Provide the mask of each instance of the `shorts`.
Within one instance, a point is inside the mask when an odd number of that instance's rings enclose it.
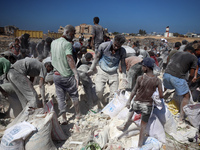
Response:
[[[178,96],[179,95],[183,95],[189,92],[189,87],[185,79],[179,78],[178,78],[167,73],[164,73],[163,78],[163,83],[165,88],[170,89],[175,89],[175,90]]]
[[[152,105],[148,105],[147,103],[138,101],[134,101],[132,105],[132,109],[131,107],[130,111],[134,111],[134,112],[139,113],[143,116],[141,116],[142,121],[147,122],[148,122],[150,116],[152,111]]]

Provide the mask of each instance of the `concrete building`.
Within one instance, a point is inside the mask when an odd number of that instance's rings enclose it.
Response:
[[[91,34],[92,30],[92,25],[82,24],[78,25],[80,26],[75,26],[76,32],[78,34],[82,34],[80,33],[87,34]]]
[[[5,26],[4,29],[5,34],[8,35],[14,35],[14,31],[20,29],[14,26]]]
[[[91,34],[92,30],[92,25],[84,24],[80,24],[79,26],[75,26],[76,34]],[[60,26],[59,30],[58,28],[58,33],[63,33],[64,29],[64,27]],[[104,29],[105,33],[108,33],[108,29],[106,28]]]

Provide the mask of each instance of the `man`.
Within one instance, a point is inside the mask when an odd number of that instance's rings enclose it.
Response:
[[[179,48],[180,50],[181,43],[180,42],[176,42],[175,45],[174,49],[171,51],[170,52],[167,59],[167,65],[169,61],[172,56],[177,52],[178,52]]]
[[[142,66],[140,62],[144,59],[140,58],[142,57],[133,56],[129,57],[125,59],[126,67],[127,74],[127,78],[128,84],[127,82],[126,90],[131,92],[134,87],[136,83],[136,80],[138,76],[142,75],[143,71],[142,73]],[[119,70],[121,73],[121,68]]]
[[[107,84],[108,82],[110,89],[110,96],[112,96],[113,92],[117,90],[118,90],[119,81],[118,80],[118,75],[117,70],[119,66],[119,62],[121,61],[122,70],[123,82],[125,82],[126,74],[126,64],[125,66],[126,50],[120,46],[122,46],[122,45],[126,40],[124,36],[122,35],[116,35],[114,38],[114,42],[111,41],[102,43],[99,47],[97,52],[96,52],[94,60],[88,72],[88,73],[90,76],[93,72],[98,62],[99,64],[98,71],[95,79],[96,89],[97,96],[100,101],[99,101],[98,105],[98,109],[101,109],[103,104],[104,105],[105,105],[105,101],[103,99],[103,94],[106,82]]]
[[[182,40],[182,45],[180,47],[179,51],[184,51],[185,48],[188,43],[188,41],[186,40]]]
[[[0,59],[0,75],[1,77],[4,73],[5,75],[6,77],[9,70],[11,65],[10,61],[3,57],[1,58]],[[7,92],[1,87],[0,86],[0,91],[6,98],[8,96]]]
[[[49,56],[51,43],[52,42],[52,38],[48,37],[47,37],[45,41],[43,55],[43,57],[46,58]]]
[[[15,91],[21,103],[23,109],[24,108],[25,108],[27,104],[29,108],[33,108],[34,109],[40,107],[41,107],[41,103],[39,101],[37,93],[34,88],[32,83],[34,79],[34,77],[40,77],[39,85],[42,98],[43,106],[45,103],[45,93],[44,80],[47,73],[48,72],[50,72],[53,68],[51,64],[44,64],[37,60],[33,58],[26,58],[24,59],[19,60],[15,63],[14,63],[8,73],[8,78],[9,82],[13,85]],[[30,78],[26,77],[29,76]]]
[[[65,25],[63,36],[53,41],[51,45],[52,64],[54,67],[54,74],[53,76],[56,89],[59,111],[59,116],[62,115],[62,122],[65,123],[67,122],[66,115],[66,104],[65,100],[66,92],[68,93],[71,98],[75,108],[76,116],[77,120],[80,116],[79,100],[78,89],[79,77],[77,71],[74,60],[72,54],[72,46],[71,42],[74,37],[75,32],[75,28],[71,25],[67,25],[66,27]]]
[[[183,107],[188,104],[190,97],[189,91],[189,87],[185,78],[188,71],[189,71],[189,81],[191,81],[194,76],[194,74],[197,64],[197,57],[194,55],[195,51],[193,47],[189,46],[187,48],[186,46],[185,52],[176,52],[170,60],[163,76],[163,83],[165,88],[170,89],[175,89],[175,90],[178,96],[179,95],[183,96],[183,98],[181,102],[180,111],[180,120],[181,122],[184,118],[184,116]]]
[[[45,40],[40,41],[42,42],[37,43],[36,48],[37,56],[42,55],[43,55],[45,43]]]
[[[104,39],[103,40],[104,34],[104,30],[102,26],[100,25],[99,24],[99,19],[98,17],[94,17],[93,19],[94,25],[92,29],[92,34],[91,32],[92,36],[91,47],[95,47],[92,49],[96,51],[94,52],[96,52],[99,46],[103,41]]]
[[[167,43],[167,40],[165,39],[161,39],[160,47],[159,51],[161,55],[160,58],[162,58],[163,61],[162,68],[164,71],[167,65],[167,60],[169,53],[169,47]]]

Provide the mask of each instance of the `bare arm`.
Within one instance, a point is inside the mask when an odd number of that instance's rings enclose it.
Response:
[[[79,83],[79,78],[76,66],[72,55],[66,55],[67,61],[74,74],[75,78],[77,82],[77,88]]]
[[[8,94],[0,85],[0,91],[3,95],[3,96],[7,97],[8,95]]]
[[[193,80],[192,78],[192,82],[196,82],[197,78],[197,77],[199,66],[197,64],[197,67],[194,74],[195,74]]]
[[[94,59],[90,68],[87,73],[89,74],[87,75],[91,75],[95,69],[97,64],[98,63],[101,56],[101,52],[98,51],[95,55]]]
[[[193,78],[195,74],[195,69],[191,68],[193,69],[190,69],[189,82],[192,81]]]
[[[160,98],[163,98],[163,92],[162,87],[161,80],[159,80],[158,89],[159,94]]]
[[[137,90],[139,87],[139,83],[141,79],[141,77],[138,77],[136,81],[136,85],[135,86],[131,92],[131,93],[126,105],[127,108],[130,108],[131,101],[135,95]]]
[[[95,35],[92,35],[91,45],[90,45],[93,49],[94,51],[94,39]]]

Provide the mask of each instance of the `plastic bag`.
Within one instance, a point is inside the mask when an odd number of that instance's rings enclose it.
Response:
[[[153,73],[154,75],[159,76],[161,72],[160,66],[159,68],[156,64],[154,64]]]
[[[115,91],[114,96],[110,103],[108,104],[103,108],[102,112],[108,115],[112,118],[116,116],[125,106],[127,102],[129,97],[129,93],[127,91],[124,93],[120,91],[117,92],[116,93]]]
[[[156,115],[164,127],[165,132],[166,132],[171,135],[172,133],[176,133],[177,124],[173,117],[171,113],[168,109],[163,100],[162,101],[162,109],[159,110],[158,108],[154,108],[153,113],[154,114]]]
[[[189,104],[183,107],[183,109],[188,118],[189,122],[196,128],[199,129],[200,125],[200,103],[196,103],[198,104]]]
[[[150,137],[153,137],[160,141],[160,142],[165,143],[166,143],[165,134],[165,132],[163,126],[158,118],[155,114],[152,114],[148,122],[146,130]]]

